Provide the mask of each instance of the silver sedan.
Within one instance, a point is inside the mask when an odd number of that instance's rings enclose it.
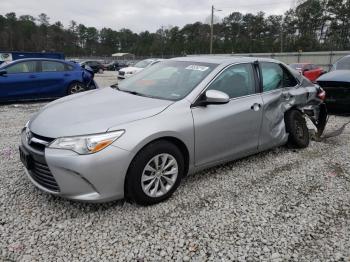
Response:
[[[258,58],[208,57],[202,56],[170,59],[157,64],[122,82],[116,86],[69,96],[50,103],[34,116],[22,130],[21,137],[20,156],[29,179],[41,190],[73,200],[96,202],[101,202],[127,198],[141,205],[155,204],[171,196],[185,175],[213,166],[285,144],[298,148],[308,147],[309,141],[309,133],[304,116],[309,117],[321,133],[324,127],[326,112],[323,102],[324,96],[323,90],[278,61]]]

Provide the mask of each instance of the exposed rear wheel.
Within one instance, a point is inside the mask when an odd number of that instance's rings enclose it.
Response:
[[[83,84],[78,82],[75,82],[71,84],[68,89],[68,95],[79,93],[85,91],[86,91],[86,88]]]
[[[305,119],[300,111],[296,110],[291,110],[287,112],[286,111],[285,118],[286,130],[289,135],[288,140],[288,145],[294,148],[306,148],[309,144],[309,132]]]
[[[172,143],[165,141],[156,141],[143,148],[135,157],[130,166],[127,176],[126,184],[127,196],[140,205],[149,205],[158,203],[170,197],[179,185],[184,172],[184,159],[180,150]]]

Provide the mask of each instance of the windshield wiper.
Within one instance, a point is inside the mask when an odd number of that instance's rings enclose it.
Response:
[[[160,99],[159,98],[154,96],[148,95],[142,93],[136,92],[138,91],[133,91],[121,89],[118,86],[118,84],[115,84],[111,86],[113,88],[119,91],[128,93],[139,96],[151,98],[156,98]]]
[[[136,91],[123,90],[122,91],[119,87],[118,90],[124,92],[129,93],[135,95],[147,97],[150,97],[146,95],[138,92]]]

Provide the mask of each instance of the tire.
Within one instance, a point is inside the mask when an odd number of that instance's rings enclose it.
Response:
[[[126,197],[140,205],[150,205],[158,203],[170,197],[179,185],[184,173],[185,168],[183,155],[177,146],[165,140],[160,140],[151,143],[142,149],[134,158],[129,168],[126,179]],[[158,165],[159,169],[156,168],[156,159],[158,159]],[[177,175],[176,172],[176,166],[177,168]],[[164,165],[162,159],[164,159]],[[165,167],[163,170],[162,166]]]
[[[104,70],[100,68],[99,70],[98,68],[98,73],[103,74]]]
[[[288,146],[289,146],[293,148],[304,148],[308,147],[310,139],[309,134],[309,132],[305,119],[300,111],[293,109],[291,110],[286,112],[285,117],[286,130],[289,135],[288,140]]]
[[[74,94],[86,91],[86,89],[85,85],[79,82],[74,82],[70,84],[67,91],[68,95]]]

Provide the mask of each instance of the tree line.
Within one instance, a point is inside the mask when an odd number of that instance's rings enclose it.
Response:
[[[30,15],[24,15],[17,17],[16,13],[12,12],[0,16],[0,50],[13,51],[52,51],[63,52],[68,56],[109,56],[113,53],[120,52],[128,52],[140,56],[176,56],[188,54],[203,54],[209,52],[210,34],[210,24],[199,22],[187,24],[181,28],[177,26],[162,27],[155,32],[144,31],[137,34],[126,28],[115,30],[108,28],[98,29],[94,27],[87,27],[72,20],[67,28],[59,21],[51,23],[48,15],[42,13],[37,18]],[[282,15],[267,15],[261,11],[256,14],[248,13],[233,12],[219,22],[214,24],[214,30],[213,53],[281,52],[336,50],[350,50],[350,0],[308,0],[299,2],[297,8],[288,10]]]

